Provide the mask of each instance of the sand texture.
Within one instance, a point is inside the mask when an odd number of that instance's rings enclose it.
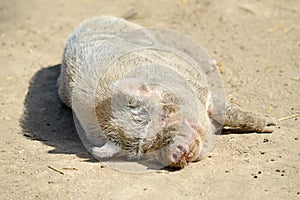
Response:
[[[296,0],[281,1],[210,0],[118,1],[78,0],[0,0],[0,120],[0,199],[234,199],[300,199],[300,117],[281,121],[278,128],[271,134],[247,134],[227,133],[220,136],[211,155],[200,162],[192,163],[182,170],[173,172],[164,170],[142,174],[125,173],[110,168],[92,158],[83,146],[76,132],[71,111],[61,104],[57,94],[56,82],[66,39],[83,20],[100,15],[112,15],[118,17],[126,17],[131,21],[144,26],[170,28],[183,33],[191,37],[205,48],[209,55],[215,59],[221,67],[227,100],[239,105],[244,109],[265,114],[278,119],[300,113],[300,1]]]

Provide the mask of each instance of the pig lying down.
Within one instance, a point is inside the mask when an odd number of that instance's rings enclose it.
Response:
[[[73,110],[74,117],[80,137],[91,154],[100,161],[112,158],[124,158],[134,161],[146,160],[148,162],[159,163],[162,167],[166,166],[178,168],[183,168],[187,163],[200,160],[211,150],[216,135],[220,133],[224,126],[254,132],[272,132],[277,120],[241,110],[233,105],[226,104],[221,80],[215,64],[205,53],[202,49],[180,34],[169,30],[157,29],[146,29],[123,19],[107,16],[103,16],[83,22],[68,39],[64,51],[60,76],[58,80],[58,93],[62,102]]]

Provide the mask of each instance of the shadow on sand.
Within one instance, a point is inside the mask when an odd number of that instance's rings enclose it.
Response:
[[[21,120],[20,121],[24,134],[24,136],[32,140],[37,140],[55,148],[48,153],[61,154],[76,154],[78,157],[83,158],[90,162],[98,162],[88,152],[83,145],[78,135],[77,134],[73,119],[72,111],[61,102],[58,96],[56,82],[60,72],[60,64],[43,68],[35,74],[30,83],[29,89],[24,103],[25,105],[25,110]],[[229,129],[231,130],[226,130],[221,134],[239,134],[241,133],[239,129],[235,130]],[[169,171],[175,171],[178,169],[164,168]]]
[[[76,154],[78,157],[85,158],[90,161],[96,161],[87,151],[84,147],[76,131],[71,110],[60,102],[58,95],[56,83],[60,70],[60,64],[57,65],[43,68],[35,74],[30,83],[29,89],[24,103],[25,107],[24,113],[20,122],[25,136],[32,140],[38,140],[47,145],[54,147],[55,148],[48,153],[63,154]]]

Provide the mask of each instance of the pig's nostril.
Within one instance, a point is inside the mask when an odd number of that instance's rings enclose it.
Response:
[[[178,148],[176,148],[178,152],[180,152],[182,154],[188,153],[186,152],[188,151],[187,148],[184,148],[184,146],[180,145],[178,146],[176,147]]]
[[[172,154],[172,162],[176,162],[178,157],[178,155],[176,154]]]
[[[183,151],[183,147],[181,146],[177,146],[177,150],[181,152]]]

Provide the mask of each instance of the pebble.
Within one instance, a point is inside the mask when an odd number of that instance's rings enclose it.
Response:
[[[269,140],[265,138],[263,141],[264,143],[269,142]]]

